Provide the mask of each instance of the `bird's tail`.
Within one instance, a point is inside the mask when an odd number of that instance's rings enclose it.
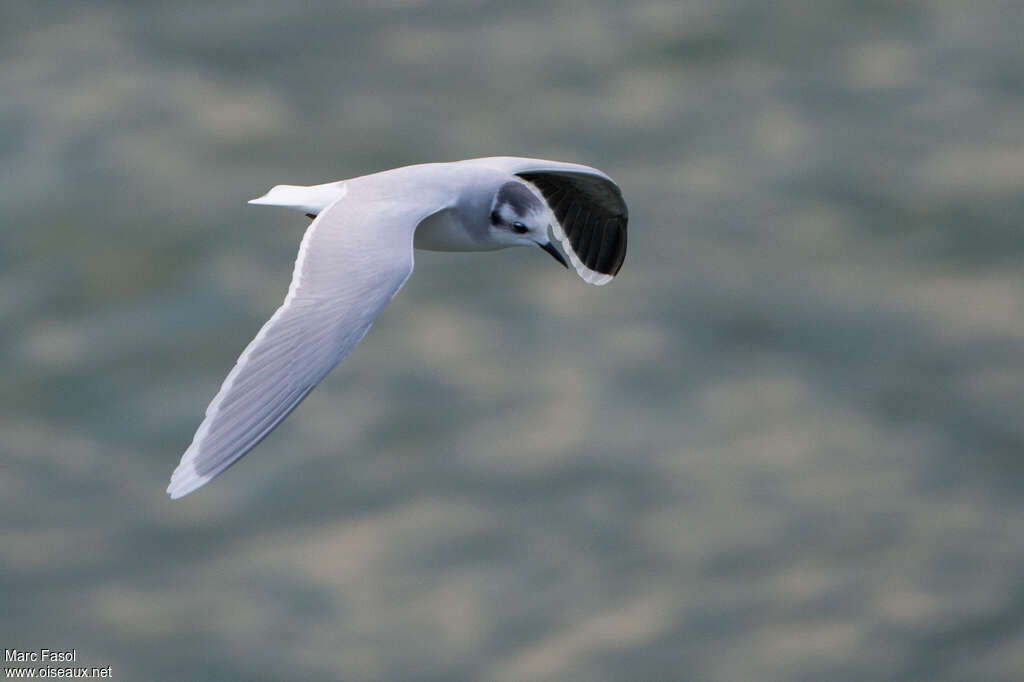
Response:
[[[250,200],[248,204],[279,206],[294,209],[310,215],[315,215],[344,195],[346,190],[343,181],[312,186],[276,185],[263,196]]]

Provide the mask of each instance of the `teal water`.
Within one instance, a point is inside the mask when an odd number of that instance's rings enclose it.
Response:
[[[114,680],[1015,680],[1024,666],[1024,234],[1024,45],[1018,4],[735,2],[48,3],[8,1],[0,15],[0,346],[7,377],[0,385],[0,638],[5,648],[77,648],[79,665],[112,666]],[[405,164],[499,154],[535,156],[593,164],[617,178],[631,207],[630,250],[621,276],[606,288],[589,287],[539,253],[418,254],[416,273],[360,346],[274,435],[213,484],[176,503],[163,494],[171,472],[233,360],[284,296],[305,218],[244,203],[276,183],[313,184]]]

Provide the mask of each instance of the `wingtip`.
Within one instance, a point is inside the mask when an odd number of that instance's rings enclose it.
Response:
[[[171,500],[181,499],[180,498],[190,493],[193,489],[189,489],[182,485],[180,481],[175,480],[173,475],[171,481],[166,491]]]
[[[187,495],[206,484],[212,477],[199,475],[190,464],[192,463],[183,461],[189,457],[187,453],[172,474],[171,479],[166,491],[171,499],[178,499]]]
[[[172,476],[172,480],[166,491],[169,497],[173,500],[179,499],[193,492],[207,482],[207,480],[203,480],[196,482],[176,482]]]

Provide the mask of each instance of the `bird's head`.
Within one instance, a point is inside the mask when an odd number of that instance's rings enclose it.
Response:
[[[489,216],[489,236],[494,242],[503,246],[537,246],[544,250],[564,266],[568,266],[562,255],[550,242],[548,232],[551,216],[546,204],[523,182],[510,181],[505,183],[497,190],[492,201]]]

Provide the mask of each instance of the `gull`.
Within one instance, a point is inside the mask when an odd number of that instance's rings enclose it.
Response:
[[[581,279],[593,285],[607,285],[620,270],[626,252],[628,212],[619,187],[606,173],[580,164],[514,157],[490,157],[446,163],[419,164],[314,186],[278,185],[249,204],[294,208],[313,219],[302,238],[285,301],[248,344],[206,410],[204,418],[171,478],[167,493],[175,500],[197,489],[228,468],[265,438],[362,339],[377,316],[398,292],[413,271],[414,248],[441,251],[485,251],[517,246],[538,246],[567,268],[567,262],[548,238],[549,227]]]

